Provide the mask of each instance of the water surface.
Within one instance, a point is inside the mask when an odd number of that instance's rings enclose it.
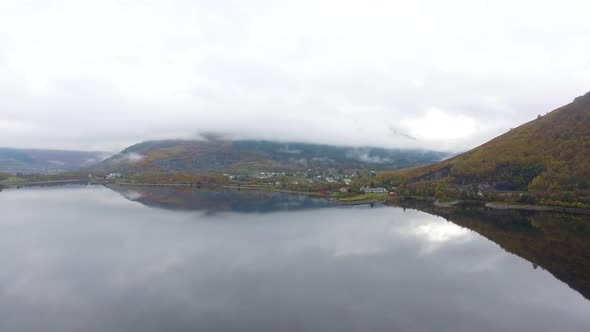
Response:
[[[0,331],[381,331],[588,331],[590,327],[590,302],[585,298],[589,264],[587,220],[568,219],[558,215],[484,215],[476,211],[424,213],[416,210],[381,206],[341,207],[304,196],[254,192],[197,191],[178,188],[100,187],[71,187],[6,190],[0,193]]]

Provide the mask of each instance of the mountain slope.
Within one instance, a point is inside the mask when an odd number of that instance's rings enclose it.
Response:
[[[9,172],[18,172],[29,173],[48,172],[50,173],[69,170],[73,170],[92,165],[97,163],[104,159],[104,153],[98,152],[70,151],[35,149],[0,148],[0,171]]]
[[[176,140],[150,141],[137,144],[104,161],[99,167],[107,171],[130,172],[152,171],[157,172],[179,171],[184,172],[203,172],[220,171],[241,174],[269,171],[291,171],[312,169],[317,167],[326,169],[331,168],[346,170],[362,169],[377,170],[406,167],[439,161],[448,155],[432,151],[371,148],[358,148],[299,143],[284,143],[252,140],[230,141],[210,139],[208,140]]]
[[[590,93],[575,99],[572,103],[562,107],[508,132],[472,150],[445,161],[433,165],[380,174],[379,178],[384,184],[399,185],[409,193],[431,196],[482,195],[497,196],[497,192],[510,191],[528,191],[530,195],[524,195],[531,200],[539,199],[548,202],[581,202],[590,205]]]

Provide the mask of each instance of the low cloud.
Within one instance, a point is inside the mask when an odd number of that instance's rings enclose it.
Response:
[[[426,148],[453,151],[466,150],[572,100],[587,91],[590,78],[590,44],[582,42],[590,28],[587,18],[590,2],[573,0],[564,2],[455,0],[445,2],[422,0],[408,2],[311,0],[291,1],[155,1],[133,4],[110,0],[94,2],[57,0],[50,2],[35,0],[24,2],[0,2],[0,127],[4,146],[77,149],[118,152],[127,146],[147,139],[198,138],[202,132],[227,133],[230,137],[323,143],[340,145]]]
[[[113,157],[113,162],[135,163],[142,161],[145,157],[143,155],[136,153],[122,153],[124,154],[115,155],[117,156]]]
[[[346,158],[357,160],[362,162],[379,164],[384,163],[390,163],[391,159],[375,155],[371,155],[371,149],[354,149],[346,152]]]
[[[296,149],[283,148],[279,149],[280,154],[281,153],[294,154],[300,154],[304,151],[297,149]]]

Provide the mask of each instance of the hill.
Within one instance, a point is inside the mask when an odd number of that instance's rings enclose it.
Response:
[[[470,151],[436,164],[380,174],[376,180],[385,185],[398,186],[399,193],[427,196],[472,198],[483,197],[490,199],[517,198],[523,202],[562,205],[571,205],[576,202],[580,206],[590,204],[590,93],[577,98],[573,102],[510,131]]]
[[[131,146],[100,164],[98,168],[110,172],[132,173],[137,172],[190,172],[194,173],[213,172],[223,172],[235,174],[249,174],[273,171],[305,171],[311,169],[336,169],[341,171],[362,169],[374,171],[413,166],[442,160],[448,154],[431,151],[373,148],[358,148],[299,143],[284,143],[268,141],[243,140],[233,141],[214,139],[205,140],[176,140],[148,141]]]
[[[98,152],[73,151],[34,149],[0,148],[0,172],[23,173],[54,173],[73,170],[99,163],[105,157],[104,153]]]

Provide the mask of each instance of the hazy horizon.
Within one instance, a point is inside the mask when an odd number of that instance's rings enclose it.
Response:
[[[23,150],[35,150],[44,151],[48,150],[70,152],[88,152],[103,153],[107,155],[117,154],[125,149],[135,145],[151,141],[177,141],[179,142],[208,141],[233,142],[238,141],[250,141],[271,142],[281,144],[299,144],[324,145],[334,147],[340,147],[358,149],[368,148],[373,149],[383,149],[394,150],[398,149],[405,150],[428,151],[438,152],[451,154],[455,154],[457,152],[450,151],[431,149],[424,147],[406,147],[402,146],[398,147],[391,147],[375,145],[327,143],[299,140],[264,139],[240,137],[229,135],[218,134],[220,135],[214,139],[197,135],[193,137],[183,138],[165,138],[139,141],[123,147],[121,149],[108,151],[106,150],[88,150],[80,149],[46,148],[40,147],[40,148],[6,146],[0,146],[0,149]]]

